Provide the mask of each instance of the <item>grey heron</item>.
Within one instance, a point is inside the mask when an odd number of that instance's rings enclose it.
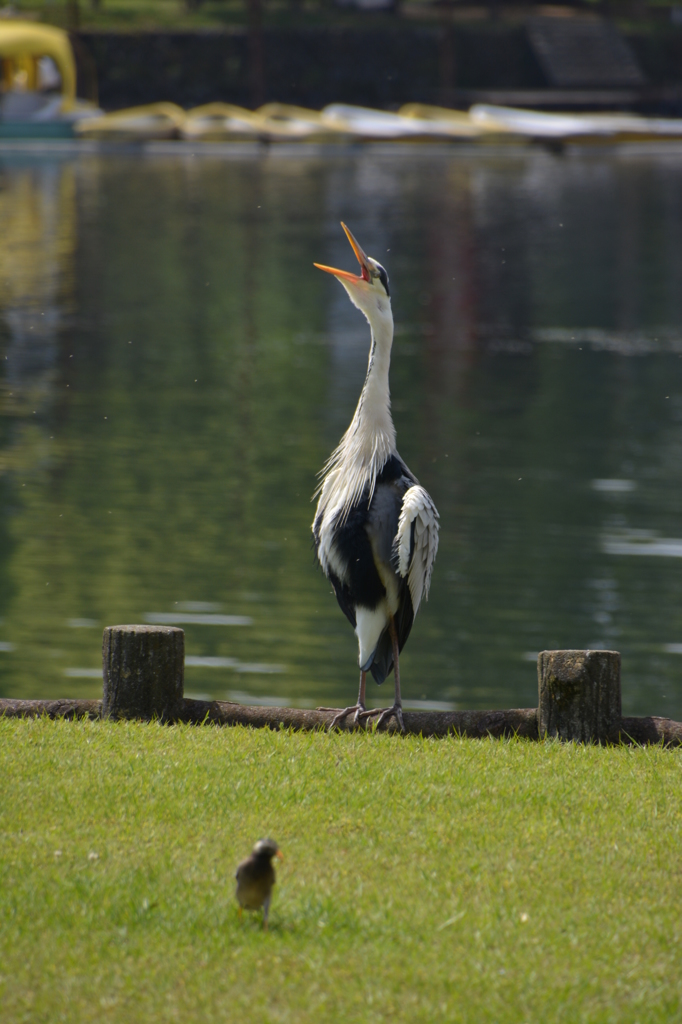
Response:
[[[334,275],[370,324],[371,340],[367,375],[351,424],[322,470],[318,504],[312,528],[317,557],[342,610],[356,631],[359,647],[360,684],[357,704],[338,711],[331,723],[331,729],[352,713],[355,722],[378,714],[377,727],[392,716],[404,732],[400,686],[399,655],[407,639],[422,599],[427,597],[438,544],[438,513],[432,500],[398,454],[390,406],[389,371],[394,328],[387,273],[380,264],[365,254],[348,228],[341,223],[361,267],[360,275],[315,263],[318,268]],[[369,670],[379,685],[394,669],[395,697],[392,707],[366,710],[366,675]]]

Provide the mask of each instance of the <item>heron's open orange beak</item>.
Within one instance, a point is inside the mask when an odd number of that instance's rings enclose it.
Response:
[[[314,264],[317,268],[332,274],[338,278],[343,278],[355,283],[363,280],[370,281],[370,266],[366,255],[347,226],[342,221],[341,224],[347,236],[361,267],[362,272],[360,276],[346,271],[315,263]]]

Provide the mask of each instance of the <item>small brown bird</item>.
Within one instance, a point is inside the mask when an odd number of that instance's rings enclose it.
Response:
[[[238,865],[235,877],[237,882],[236,897],[239,903],[239,916],[241,920],[242,909],[253,910],[263,909],[263,926],[266,931],[268,927],[268,913],[274,884],[276,879],[272,861],[273,856],[283,861],[283,855],[274,839],[261,839],[255,845],[250,856]]]

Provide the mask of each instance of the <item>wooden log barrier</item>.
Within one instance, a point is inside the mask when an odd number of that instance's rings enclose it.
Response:
[[[136,718],[219,726],[244,725],[256,728],[317,730],[328,729],[334,713],[304,709],[248,706],[229,702],[196,700],[183,697],[184,635],[182,629],[144,626],[117,626],[104,630],[103,655],[104,700],[0,700],[0,716],[23,718],[41,716],[53,718]],[[404,712],[406,733],[434,737],[453,735],[472,738],[515,736],[533,740],[549,736],[586,742],[641,744],[657,743],[682,747],[682,723],[658,717],[620,717],[620,655],[616,652],[557,651],[540,653],[538,660],[539,708],[486,711]],[[367,720],[356,727],[347,719],[339,727],[344,731],[375,728]],[[397,732],[396,723],[391,719],[381,730]]]
[[[474,738],[511,736],[516,734],[525,738],[538,739],[536,708],[493,711],[464,711],[438,712],[403,711],[406,734],[440,737],[455,734]],[[286,728],[309,731],[328,728],[334,716],[334,712],[289,708],[265,707],[253,707],[218,701],[211,702],[185,699],[185,721],[206,722],[224,725],[248,725],[253,727]],[[371,721],[364,720],[356,727],[347,719],[339,724],[342,731],[362,730],[371,732],[375,726]],[[396,724],[392,718],[381,730],[400,733]]]

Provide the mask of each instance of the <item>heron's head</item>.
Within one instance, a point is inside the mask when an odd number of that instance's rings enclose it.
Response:
[[[352,301],[367,317],[371,324],[376,314],[390,317],[390,297],[388,277],[385,269],[376,261],[366,255],[346,225],[342,221],[342,225],[360,265],[361,273],[357,275],[350,272],[315,263],[316,267],[335,276],[345,288]]]
[[[280,850],[276,841],[269,838],[258,840],[255,845],[252,852],[255,857],[264,857],[270,859],[276,857],[282,861],[283,855]]]

